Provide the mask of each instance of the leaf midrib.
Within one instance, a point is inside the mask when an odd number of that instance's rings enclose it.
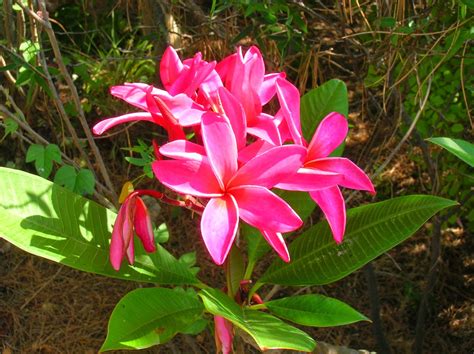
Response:
[[[321,252],[327,248],[332,246],[332,242],[329,242],[317,249],[299,258],[290,264],[283,268],[281,267],[270,273],[272,277],[279,273],[288,271],[290,269],[294,268],[298,264],[304,260],[308,258],[314,258],[314,254]],[[368,224],[357,229],[353,231],[346,235],[347,236],[351,235],[351,237],[358,234],[375,225],[380,224],[394,217],[394,214],[391,214],[385,218],[379,219],[375,222]],[[429,207],[424,204],[419,207],[411,209],[407,211],[402,211],[395,215],[400,216],[424,209],[432,208],[436,204],[432,202]],[[264,283],[266,278],[264,274],[260,280],[261,283]],[[359,208],[358,213],[361,212]],[[316,224],[314,228],[318,227]]]
[[[201,307],[199,303],[193,307],[185,308],[187,309],[178,310],[172,313],[168,313],[168,314],[162,317],[156,318],[152,320],[147,321],[142,327],[147,327],[145,326],[150,325],[154,322],[160,320],[160,321],[168,318],[169,317],[173,316],[190,311],[198,310],[202,309],[202,305]],[[116,339],[112,338],[119,343],[124,340],[127,340],[127,337],[120,337]],[[127,335],[131,336],[137,332],[139,332],[141,328],[137,328],[139,329],[136,329],[132,332]]]
[[[282,310],[288,310],[293,312],[297,312],[303,314],[311,314],[316,316],[320,315],[322,316],[343,315],[346,313],[342,312],[336,312],[338,313],[324,311],[314,312],[305,310],[297,309],[290,307],[286,307],[278,306],[278,305],[273,307],[275,308],[275,307]],[[359,318],[364,318],[366,317],[360,314],[356,316]],[[271,312],[272,311],[271,307],[268,307],[269,308]],[[268,302],[267,305],[268,306]]]

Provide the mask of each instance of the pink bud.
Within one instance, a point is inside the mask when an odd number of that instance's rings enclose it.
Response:
[[[222,354],[228,354],[232,352],[233,332],[232,325],[229,321],[224,318],[220,316],[214,316],[215,328],[215,340],[216,344],[217,352],[222,352]]]

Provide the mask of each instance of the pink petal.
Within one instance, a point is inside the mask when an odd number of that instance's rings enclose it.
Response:
[[[142,110],[147,110],[147,106],[145,100],[145,94],[147,89],[151,87],[150,85],[139,83],[125,83],[124,85],[112,86],[110,89],[110,94],[125,101],[130,104]]]
[[[168,46],[164,53],[160,62],[160,74],[161,82],[167,90],[177,79],[183,69],[183,65],[178,55],[172,46]]]
[[[337,184],[341,186],[352,189],[369,191],[371,194],[375,194],[375,190],[373,185],[369,178],[364,171],[347,158],[323,158],[306,163],[305,167],[312,168],[324,171],[333,172],[341,174],[342,178]]]
[[[262,234],[271,247],[275,250],[282,260],[286,262],[290,262],[290,256],[286,245],[281,233],[265,230],[261,230]]]
[[[345,232],[346,218],[345,202],[340,189],[336,186],[325,189],[311,192],[310,195],[314,201],[318,204],[325,215],[333,234],[334,239],[337,243],[341,243]]]
[[[133,223],[135,207],[135,204],[131,198],[128,202],[123,204],[122,207],[125,207],[125,211],[123,225],[123,231],[122,235],[124,243],[125,253],[130,264],[134,264],[134,240]]]
[[[227,88],[230,88],[230,84],[232,79],[233,79],[233,72],[237,58],[238,54],[234,53],[226,57],[218,63],[217,64],[215,69],[218,74]]]
[[[241,163],[245,163],[264,152],[269,150],[275,146],[263,140],[257,140],[257,141],[247,146],[243,149],[239,151],[238,161]]]
[[[185,127],[200,124],[202,115],[207,111],[203,107],[197,104],[189,97],[184,94],[178,94],[174,96],[165,95],[160,92],[153,95],[160,97],[169,109],[173,115],[179,121],[180,125]]]
[[[276,82],[276,89],[282,112],[285,119],[294,143],[301,145],[303,144],[301,128],[300,117],[300,97],[298,89],[288,81],[283,79],[277,79]]]
[[[264,80],[265,71],[265,67],[263,57],[259,49],[255,46],[251,46],[247,51],[243,59],[245,65],[248,69],[247,73],[249,81],[250,86],[254,92],[259,92],[261,87]]]
[[[134,263],[134,254],[135,256],[134,248],[134,239],[135,238],[131,237],[128,245],[126,251],[127,261],[128,259],[129,264],[133,265]]]
[[[286,74],[283,72],[279,73],[274,73],[265,75],[264,78],[263,82],[258,93],[259,95],[262,106],[268,103],[273,97],[276,93],[276,80],[280,78],[285,80]]]
[[[231,248],[237,231],[239,214],[236,201],[231,194],[226,194],[219,198],[213,198],[209,201],[204,210],[201,221],[201,231],[204,242],[214,262],[219,265],[223,264]]]
[[[173,82],[172,86],[168,88],[168,92],[173,96],[180,93],[183,93],[190,97],[194,95],[195,92],[201,84],[209,75],[213,71],[215,67],[216,63],[214,62],[209,63],[203,60],[201,53],[196,53],[189,67],[184,67],[177,79]]]
[[[280,109],[274,117],[275,117],[275,121],[278,127],[278,131],[279,131],[282,143],[283,144],[287,142],[293,142],[293,139],[288,126],[287,122],[284,118],[284,115],[281,109]]]
[[[112,233],[110,247],[109,251],[111,266],[117,271],[120,269],[121,263],[124,256],[124,249],[123,230],[123,226],[126,210],[126,205],[122,205],[115,221]]]
[[[348,124],[346,118],[342,115],[333,111],[321,121],[308,147],[308,152],[307,161],[309,161],[329,156],[340,144],[344,142],[348,132]]]
[[[173,115],[171,111],[159,96],[152,96],[150,92],[147,92],[146,97],[146,101],[150,112],[154,117],[157,123],[164,127],[168,133],[170,141],[171,140],[185,139],[185,135],[183,130],[178,121]]]
[[[184,94],[177,94],[174,96],[170,95],[167,91],[161,90],[146,84],[138,83],[127,83],[123,85],[112,87],[110,91],[113,95],[124,100],[129,103],[145,111],[149,110],[148,104],[146,98],[147,92],[162,99],[162,100],[172,113],[179,121],[182,126],[190,126],[200,124],[201,118],[205,111],[203,107],[196,103],[189,97]]]
[[[257,185],[269,188],[284,180],[289,176],[293,175],[301,166],[306,154],[306,150],[304,147],[295,145],[286,145],[272,148],[250,160],[239,169],[227,187],[235,187],[241,185]]]
[[[217,197],[222,195],[222,191],[216,178],[210,166],[206,161],[186,160],[160,160],[155,162],[151,165],[155,175],[159,181],[169,188],[179,193],[203,197]]]
[[[144,247],[147,252],[153,252],[157,249],[154,240],[154,236],[152,224],[147,208],[145,204],[141,198],[137,197],[135,198],[136,202],[135,210],[134,223],[135,231],[138,237],[141,241]]]
[[[206,154],[204,147],[200,145],[190,142],[186,140],[175,140],[162,146],[159,150],[160,154],[170,158],[184,160],[195,160],[202,161]]]
[[[219,97],[218,92],[219,88],[224,87],[220,77],[214,69],[202,83],[201,83],[196,101],[200,102],[203,101],[210,107],[219,105]]]
[[[225,117],[222,117],[212,112],[209,112],[202,117],[202,136],[207,155],[215,175],[219,181],[222,188],[224,188],[228,181],[230,180],[237,170],[237,147],[235,137],[229,122]]]
[[[225,88],[221,87],[218,91],[219,92],[219,96],[225,116],[228,118],[235,136],[237,144],[239,150],[245,147],[246,141],[246,120],[245,113],[242,106],[236,98]]]
[[[216,344],[217,352],[222,352],[222,354],[230,354],[232,351],[233,334],[231,322],[220,316],[214,316],[215,330],[215,340]]]
[[[272,116],[262,113],[254,121],[252,125],[249,125],[247,129],[248,133],[261,139],[264,140],[273,145],[281,145],[282,143],[279,131],[277,125]]]
[[[230,91],[241,103],[245,112],[247,120],[247,125],[254,125],[258,115],[261,113],[262,107],[258,93],[258,92],[263,81],[264,69],[263,59],[259,51],[254,47],[248,50],[244,58],[242,55],[242,50],[239,46],[238,50],[238,54],[235,60],[231,76],[227,78],[226,86]]]
[[[155,123],[155,121],[150,113],[146,112],[137,112],[135,113],[131,113],[111,118],[105,119],[95,124],[92,130],[95,135],[100,135],[115,126],[120,124],[125,123],[136,121],[147,121]]]
[[[249,224],[261,230],[280,232],[287,232],[292,231],[298,228],[302,225],[302,221],[296,212],[282,199],[270,191],[266,187],[253,186],[242,186],[233,188],[229,190],[236,200],[239,210],[239,214],[242,219]]]
[[[343,178],[339,173],[309,168],[300,168],[297,173],[290,176],[274,186],[280,189],[298,191],[310,191],[324,189],[338,184]]]

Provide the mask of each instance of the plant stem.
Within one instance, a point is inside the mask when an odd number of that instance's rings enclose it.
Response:
[[[253,305],[247,306],[248,309],[257,310],[262,310],[267,308],[265,304],[257,304]]]
[[[256,264],[255,260],[251,260],[247,265],[243,278],[243,279],[247,280],[251,279],[252,274],[255,266]]]

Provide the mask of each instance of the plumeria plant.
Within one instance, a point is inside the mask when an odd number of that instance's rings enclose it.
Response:
[[[153,141],[155,159],[152,163],[153,174],[163,187],[159,190],[123,188],[118,214],[41,178],[2,167],[0,182],[4,194],[0,201],[0,236],[29,252],[89,272],[157,285],[137,289],[124,296],[111,315],[107,337],[101,350],[145,348],[168,342],[178,333],[197,334],[211,326],[218,352],[232,353],[239,338],[262,350],[279,348],[311,352],[317,344],[312,337],[287,322],[313,327],[339,326],[369,319],[345,303],[316,293],[271,299],[264,296],[266,284],[308,287],[332,283],[346,276],[409,237],[438,211],[456,203],[434,196],[407,196],[361,206],[347,211],[341,188],[364,191],[374,195],[375,189],[369,177],[356,164],[340,155],[348,130],[346,87],[341,81],[332,80],[300,97],[298,89],[287,79],[285,73],[266,73],[263,57],[257,47],[241,48],[218,63],[205,61],[200,53],[182,61],[172,47],[167,47],[160,64],[161,89],[142,83],[127,83],[111,88],[111,94],[137,108],[136,112],[102,120],[92,128],[98,136],[117,125],[134,121],[144,121],[159,125],[167,132],[168,141],[160,145]],[[188,209],[190,216],[198,214],[202,241],[210,258],[226,274],[226,282],[214,288],[200,279],[196,268],[169,253],[161,243],[167,232],[166,225],[155,227],[142,196],[154,197],[161,202]],[[313,226],[303,226],[317,204],[326,218]],[[265,255],[275,253],[274,259],[262,274],[255,274],[254,267]],[[288,243],[286,236],[293,234],[294,241]]]

